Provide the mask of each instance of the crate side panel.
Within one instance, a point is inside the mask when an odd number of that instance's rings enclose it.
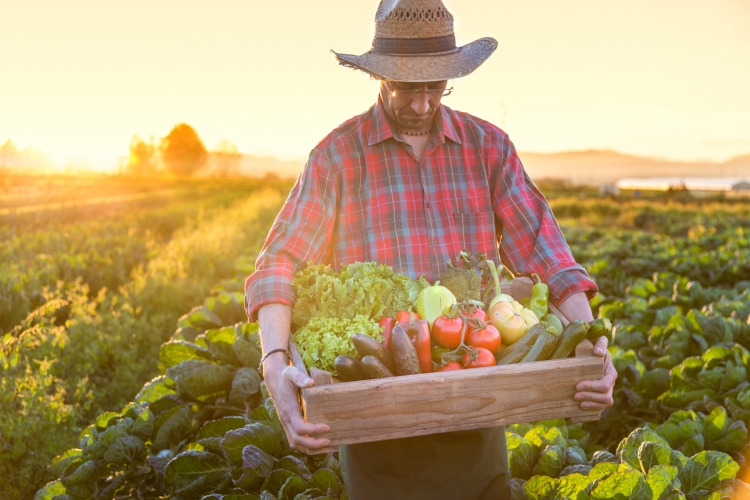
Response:
[[[336,385],[306,390],[305,399],[306,418],[311,422],[328,424],[332,430],[328,435],[333,445],[348,444],[459,430],[472,429],[552,418],[591,416],[596,413],[583,411],[573,399],[576,384],[581,380],[601,378],[603,363],[601,358],[580,358],[548,362],[507,366],[450,373],[457,375],[429,374]]]

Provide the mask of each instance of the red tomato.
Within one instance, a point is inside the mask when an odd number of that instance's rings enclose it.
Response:
[[[400,324],[402,323],[411,321],[413,319],[421,319],[418,314],[413,312],[407,311],[401,311],[396,314],[396,324]]]
[[[476,349],[479,351],[476,359],[472,360],[469,352],[465,353],[462,360],[464,368],[468,369],[473,368],[486,367],[491,366],[495,366],[496,362],[494,355],[486,349],[481,347]]]
[[[485,323],[488,323],[487,314],[481,309],[476,309],[474,313],[465,316],[468,318],[474,318],[480,320]],[[476,328],[471,324],[474,322],[467,322],[467,335],[472,332]]]
[[[455,361],[449,361],[446,365],[442,367],[435,370],[437,372],[451,371],[464,369],[460,366],[462,365]]]
[[[431,336],[432,340],[440,346],[455,349],[460,345],[461,337],[461,333],[463,325],[463,321],[460,317],[450,318],[443,316],[439,316],[434,322],[432,327]]]
[[[476,318],[484,322],[487,322],[487,315],[485,311],[481,309],[477,308],[473,314],[467,315],[466,314],[467,318]]]
[[[487,323],[487,326],[480,330],[472,330],[468,335],[466,344],[473,347],[481,347],[486,349],[492,353],[496,352],[499,348],[501,343],[501,335],[495,327]]]

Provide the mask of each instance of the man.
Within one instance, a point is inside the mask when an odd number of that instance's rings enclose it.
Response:
[[[294,292],[290,284],[295,273],[309,261],[328,263],[337,268],[354,261],[374,261],[392,266],[395,272],[415,278],[422,274],[433,283],[444,270],[446,261],[465,249],[472,253],[481,252],[519,274],[538,273],[550,287],[551,299],[568,319],[592,320],[587,298],[596,292],[596,286],[575,262],[545,199],[526,175],[508,135],[490,123],[443,106],[440,100],[451,92],[446,81],[470,74],[494,52],[498,42],[487,37],[456,48],[452,17],[440,0],[382,0],[376,15],[376,31],[372,50],[361,56],[335,54],[342,65],[362,70],[381,81],[379,100],[373,108],[339,126],[315,148],[270,233],[246,287],[246,305],[250,319],[259,321],[264,354],[265,381],[292,446],[302,451],[328,447],[327,426],[303,421],[297,396],[298,388],[312,386],[313,381],[288,364],[287,355]],[[340,447],[341,465],[350,499],[510,499],[504,429],[499,427]],[[594,353],[605,358],[605,374],[601,380],[580,382],[575,396],[583,408],[602,410],[612,404],[611,393],[617,375],[608,356],[606,339],[599,340]]]

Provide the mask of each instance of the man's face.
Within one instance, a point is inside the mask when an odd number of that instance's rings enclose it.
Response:
[[[416,130],[430,128],[432,120],[440,104],[442,94],[446,87],[447,81],[440,81],[421,83],[393,82],[381,82],[381,97],[384,105],[390,117],[397,123],[400,128],[408,130]],[[424,91],[416,93],[409,91]]]

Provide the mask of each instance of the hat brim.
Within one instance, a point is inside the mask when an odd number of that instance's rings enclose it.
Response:
[[[495,39],[488,37],[477,40],[448,53],[410,56],[404,56],[383,54],[370,51],[362,55],[339,54],[332,50],[341,65],[361,70],[377,78],[382,79],[406,82],[424,82],[448,80],[465,76],[476,70],[496,49],[498,44]]]

